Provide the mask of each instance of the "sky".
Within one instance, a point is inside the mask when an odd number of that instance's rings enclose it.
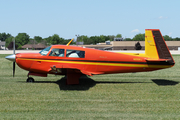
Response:
[[[14,36],[18,35],[18,33],[27,33],[32,39],[35,36],[40,36],[44,38],[57,34],[61,37],[67,39],[76,38],[75,34],[76,35],[87,35],[88,37],[92,36],[109,35],[113,35],[122,34],[122,38],[133,38],[137,34],[141,33],[145,33],[145,29],[160,29],[163,36],[164,35],[168,35],[173,38],[178,37],[180,38],[180,1],[178,0],[0,0],[0,33],[9,33]]]

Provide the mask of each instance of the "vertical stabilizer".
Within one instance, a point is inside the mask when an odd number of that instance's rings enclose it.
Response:
[[[172,64],[174,64],[175,63],[169,50],[165,42],[164,38],[163,38],[161,33],[159,29],[146,29],[145,32],[145,53],[150,59],[154,59],[165,60]]]

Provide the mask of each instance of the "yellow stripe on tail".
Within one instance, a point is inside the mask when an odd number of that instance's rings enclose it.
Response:
[[[148,58],[149,57],[153,59],[159,59],[158,53],[157,52],[156,45],[154,40],[154,36],[153,35],[152,30],[145,30],[145,56],[146,54]]]

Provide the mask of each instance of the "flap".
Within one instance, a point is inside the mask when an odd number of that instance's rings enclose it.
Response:
[[[102,72],[90,72],[82,70],[81,71],[82,73],[87,75],[90,76],[102,74],[105,74]]]

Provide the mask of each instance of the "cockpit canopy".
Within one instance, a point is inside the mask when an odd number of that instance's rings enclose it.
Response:
[[[70,49],[57,48],[53,48],[51,49],[52,46],[50,46],[46,48],[39,52],[41,55],[45,56],[49,53],[48,57],[49,56],[64,57],[80,58],[85,58],[85,51],[80,50]]]
[[[45,55],[46,56],[51,48],[51,46],[48,47],[39,52],[41,55]]]

